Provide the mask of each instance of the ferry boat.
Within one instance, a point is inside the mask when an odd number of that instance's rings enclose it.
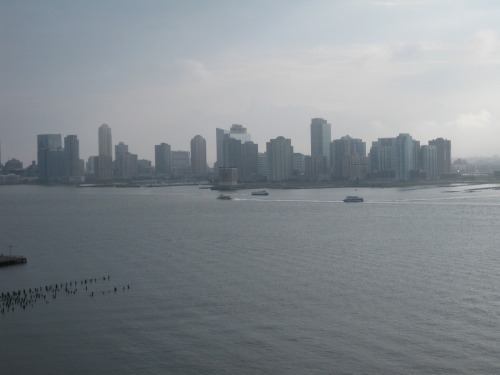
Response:
[[[251,193],[251,195],[258,196],[266,196],[270,194],[265,190],[261,190],[259,191],[255,191]]]
[[[219,200],[231,200],[232,198],[232,197],[227,195],[221,194],[216,198]]]
[[[362,202],[365,200],[361,197],[357,196],[348,196],[342,201],[347,203],[350,202]]]

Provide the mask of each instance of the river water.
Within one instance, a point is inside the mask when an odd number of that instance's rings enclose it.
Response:
[[[423,188],[270,190],[268,197],[251,196],[248,190],[233,192],[233,201],[216,200],[217,192],[190,187],[146,188],[86,188],[26,186],[4,186],[0,188],[1,218],[0,252],[17,254],[26,256],[29,263],[0,269],[0,293],[39,288],[46,295],[23,307],[4,308],[0,316],[0,370],[2,374],[437,374],[500,374],[500,192],[494,185]],[[342,203],[346,195],[362,195],[365,203]],[[58,293],[44,291],[58,284]]]

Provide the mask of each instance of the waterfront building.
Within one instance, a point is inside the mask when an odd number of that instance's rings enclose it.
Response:
[[[398,181],[406,181],[410,179],[411,171],[415,169],[414,152],[414,143],[412,138],[410,134],[405,133],[401,133],[396,137],[394,145],[393,153],[393,157],[395,173],[395,179]]]
[[[289,181],[292,176],[292,164],[293,148],[291,144],[291,140],[280,136],[266,143],[266,150],[268,158],[268,181],[273,182],[282,182]]]
[[[420,165],[422,170],[425,174],[428,179],[434,179],[438,177],[437,168],[437,147],[434,145],[424,145],[420,147],[419,157]]]
[[[360,139],[356,139],[347,135],[331,142],[331,160],[330,164],[332,168],[332,174],[335,178],[346,179],[357,179],[364,178],[366,173],[366,144]]]
[[[436,146],[437,160],[437,172],[436,170],[438,176],[445,174],[451,174],[451,141],[441,138],[437,138],[428,142],[429,145]]]
[[[112,138],[111,129],[107,124],[103,124],[99,127],[98,132],[98,138],[99,156],[107,156],[111,158],[112,158]]]
[[[330,162],[330,154],[331,132],[331,125],[325,119],[319,118],[312,118],[310,127],[311,135],[311,156],[313,159],[317,159],[317,157],[324,157],[326,162],[326,166],[328,169]],[[322,173],[326,172],[326,168],[325,171],[320,172]]]
[[[99,180],[111,180],[113,177],[113,166],[112,143],[112,139],[111,128],[106,124],[102,124],[98,130],[98,149],[99,153],[96,167],[96,178]]]
[[[263,152],[265,153],[259,153],[258,156],[258,172],[259,176],[266,177],[267,180],[269,170],[268,169],[268,161],[267,152]]]
[[[192,173],[197,176],[205,176],[207,173],[207,165],[206,144],[206,140],[200,135],[196,135],[191,141],[191,165]]]
[[[218,185],[221,186],[225,186],[227,187],[232,186],[236,186],[238,182],[238,172],[237,168],[221,167],[220,167],[218,171]]]
[[[155,174],[158,176],[169,176],[171,172],[171,145],[164,143],[159,144],[161,145],[155,145]]]
[[[241,172],[238,172],[239,176],[239,181],[246,182],[250,182],[258,180],[258,162],[259,164],[258,155],[258,145],[252,141],[248,141],[241,145]]]
[[[186,176],[191,174],[190,157],[190,151],[183,151],[179,150],[177,151],[171,151],[171,161],[172,173],[174,177],[181,177]]]
[[[62,146],[62,139],[60,134],[43,134],[37,136],[37,157],[39,176],[39,181],[44,182],[53,182],[58,181],[64,175],[64,154]]]
[[[395,138],[378,138],[377,141],[372,142],[372,146],[370,150],[369,165],[370,176],[373,178],[394,179],[395,175],[393,156],[394,145],[395,143]]]
[[[5,163],[5,164],[2,171],[2,174],[7,174],[11,173],[15,171],[21,171],[23,168],[23,164],[20,160],[13,158],[9,160]]]
[[[76,135],[69,135],[64,138],[64,176],[65,182],[70,183],[80,183],[84,181],[84,176],[79,154],[79,141]]]
[[[305,155],[301,153],[293,153],[292,158],[292,167],[293,175],[301,175],[305,173]]]
[[[224,140],[224,136],[230,132],[224,129],[216,128],[216,157],[217,159],[215,164],[215,168],[222,167],[224,164],[223,159],[224,161],[223,144]]]
[[[240,140],[243,143],[252,141],[251,140],[251,135],[247,133],[247,129],[241,125],[239,124],[232,124],[232,125],[229,131],[229,134],[232,138]]]
[[[95,174],[97,167],[98,160],[98,156],[89,156],[89,157],[86,164],[85,173],[88,175],[95,175]]]
[[[137,174],[141,176],[153,176],[154,172],[154,169],[150,160],[143,159],[139,159],[138,161],[137,159]]]
[[[115,146],[115,169],[117,177],[121,179],[125,179],[130,178],[136,175],[138,171],[138,156],[135,154],[131,154],[128,149],[128,145],[124,144],[123,142],[119,142],[119,144]]]

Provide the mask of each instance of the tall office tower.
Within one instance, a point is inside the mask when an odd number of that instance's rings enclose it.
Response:
[[[243,143],[252,141],[251,140],[251,135],[247,133],[247,129],[241,125],[239,124],[232,124],[231,129],[230,127],[229,133],[232,138],[240,140]]]
[[[294,153],[292,157],[292,164],[293,174],[296,175],[300,175],[305,173],[305,155],[301,153]]]
[[[223,161],[224,157],[223,150],[223,144],[225,135],[230,133],[227,130],[216,128],[216,156],[217,158],[215,166],[216,170],[219,167],[223,167],[224,163]]]
[[[183,169],[190,168],[190,152],[188,151],[176,150],[178,151],[172,151],[171,154],[171,164],[172,168]]]
[[[437,147],[433,145],[429,145],[427,146],[425,145],[420,147],[419,158],[419,163],[420,167],[426,175],[427,179],[433,179],[438,176],[437,171]]]
[[[223,162],[222,166],[225,167],[241,169],[242,165],[242,144],[241,140],[236,139],[230,136],[230,134],[226,134],[223,141]],[[242,171],[238,171],[238,174]]]
[[[138,159],[137,155],[129,153],[128,149],[128,145],[124,144],[123,142],[119,142],[119,144],[115,146],[115,168],[117,176],[122,179],[127,178],[133,177],[137,173],[138,167],[137,165]]]
[[[395,179],[398,181],[406,181],[410,179],[410,171],[414,170],[415,163],[413,157],[414,159],[414,143],[412,137],[408,134],[402,133],[397,136],[395,140],[393,161],[394,159]]]
[[[111,180],[113,177],[113,169],[112,146],[112,140],[111,131],[110,127],[106,124],[102,124],[98,130],[98,141],[99,153],[97,162],[96,167],[96,178],[99,180]]]
[[[258,156],[258,172],[259,176],[268,177],[268,170],[269,172],[268,165],[268,160],[267,153],[265,152],[263,153],[259,153]]]
[[[183,151],[180,150],[176,151],[171,151],[171,164],[172,174],[176,177],[190,174],[191,170],[190,163],[190,151]]]
[[[284,182],[290,180],[292,176],[292,166],[293,148],[291,145],[291,140],[280,136],[266,143],[266,150],[268,158],[268,181],[273,182]]]
[[[372,146],[370,150],[370,170],[372,177],[381,178],[394,178],[395,172],[394,173],[393,151],[395,142],[395,138],[379,138],[378,141],[372,142]]]
[[[314,160],[324,156],[326,162],[326,166],[329,167],[330,165],[330,154],[331,132],[331,125],[325,120],[321,118],[312,118],[310,127],[311,133],[311,156]]]
[[[86,164],[86,170],[85,168],[86,173],[90,175],[94,175],[97,168],[98,156],[89,156],[88,160]]]
[[[258,145],[251,141],[241,144],[241,171],[238,172],[238,179],[243,182],[248,182],[255,181],[258,175]]]
[[[191,163],[192,173],[195,175],[207,175],[207,168],[206,145],[206,140],[200,135],[196,135],[191,141]]]
[[[413,164],[412,169],[416,171],[418,171],[420,168],[421,170],[420,163],[420,141],[414,140],[413,141]]]
[[[39,181],[43,182],[58,181],[63,175],[64,168],[63,159],[64,154],[62,147],[61,134],[43,134],[37,136],[37,159],[38,165]]]
[[[166,176],[170,175],[171,171],[171,145],[164,143],[159,144],[161,145],[155,145],[155,174],[161,176]]]
[[[112,141],[111,128],[106,124],[102,124],[99,128],[98,132],[99,152],[99,156],[107,156],[111,158],[112,158]]]
[[[366,144],[360,139],[355,139],[347,135],[331,142],[331,163],[333,176],[339,178],[348,179],[363,178],[366,171],[366,164],[365,160],[366,156]],[[362,167],[363,161],[365,165],[365,168]]]
[[[451,141],[442,138],[438,138],[428,142],[429,146],[430,145],[436,146],[437,150],[437,175],[447,174],[451,173]]]
[[[65,171],[64,175],[66,179],[66,182],[73,183],[78,182],[82,182],[83,172],[80,168],[79,143],[79,141],[76,135],[69,135],[64,138],[64,157]]]

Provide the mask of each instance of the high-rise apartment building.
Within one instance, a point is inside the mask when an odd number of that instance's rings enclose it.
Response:
[[[115,166],[116,174],[119,178],[123,179],[130,178],[137,174],[138,168],[138,156],[135,154],[131,154],[128,150],[128,145],[124,144],[123,142],[119,142],[119,144],[115,146]]]
[[[366,171],[366,144],[360,139],[356,139],[347,135],[331,142],[331,161],[332,173],[334,177],[345,179],[356,179],[363,178]]]
[[[224,161],[223,144],[225,135],[229,133],[227,130],[216,128],[216,157],[217,159],[215,165],[215,170],[219,167],[223,167],[224,165]]]
[[[83,178],[84,178],[80,160],[79,151],[79,141],[76,135],[69,135],[64,138],[64,167],[65,171],[64,175],[66,182],[73,183],[78,183],[83,182]]]
[[[293,174],[296,175],[300,175],[305,173],[305,155],[301,153],[294,153],[292,157],[292,164]]]
[[[414,150],[414,142],[410,134],[402,133],[397,136],[394,144],[393,157],[395,173],[395,179],[398,181],[406,181],[410,179],[410,172],[415,169]]]
[[[425,174],[428,179],[433,179],[438,177],[437,170],[437,147],[433,145],[424,145],[420,147],[419,158],[419,163],[422,170]]]
[[[259,164],[258,155],[258,145],[252,141],[248,141],[241,145],[241,170],[238,176],[239,180],[243,182],[248,182],[255,181],[258,175],[258,162]]]
[[[103,124],[99,127],[98,134],[99,152],[99,156],[107,156],[112,158],[112,140],[111,129],[107,124]]]
[[[429,145],[436,146],[437,158],[437,175],[447,174],[451,173],[451,141],[442,138],[438,138],[428,142]]]
[[[172,168],[179,169],[186,169],[190,167],[190,152],[188,151],[177,150],[171,152],[171,160]]]
[[[291,144],[291,140],[280,136],[266,143],[266,149],[268,160],[268,181],[273,182],[284,182],[290,180],[292,176],[292,170],[293,148]]]
[[[267,153],[265,152],[263,153],[259,153],[258,156],[258,175],[261,176],[266,177],[267,180],[269,170],[268,165],[268,160]]]
[[[38,165],[39,181],[46,182],[58,181],[64,174],[64,151],[62,147],[62,139],[60,134],[43,134],[37,136],[37,159]]]
[[[99,180],[111,180],[113,177],[113,168],[112,147],[112,143],[111,128],[106,124],[102,124],[98,130],[98,141],[99,153],[96,168],[96,178]]]
[[[316,159],[324,156],[327,167],[330,165],[330,154],[331,132],[331,125],[325,120],[321,118],[312,118],[310,127],[311,135],[311,158]]]
[[[200,135],[196,135],[191,141],[191,162],[192,174],[200,176],[207,174],[207,167],[206,144],[206,140]]]
[[[171,171],[171,145],[164,143],[159,144],[161,145],[155,145],[155,174],[161,176],[166,176],[170,175]]]
[[[394,175],[393,150],[395,142],[395,138],[380,138],[376,141],[372,142],[372,146],[370,150],[370,162],[369,167],[372,177],[389,177]]]

